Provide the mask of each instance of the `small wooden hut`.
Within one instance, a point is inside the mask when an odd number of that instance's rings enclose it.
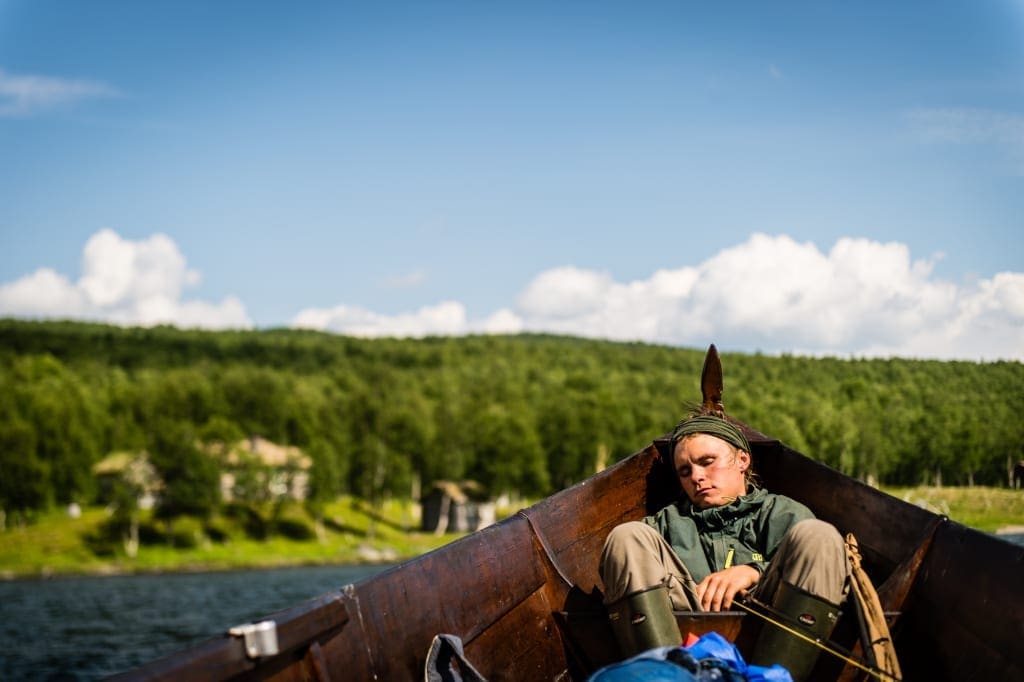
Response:
[[[440,535],[449,532],[472,532],[488,526],[495,522],[495,502],[488,500],[485,492],[480,484],[474,481],[466,481],[458,482],[442,480],[436,481],[421,501],[422,507],[422,530]]]

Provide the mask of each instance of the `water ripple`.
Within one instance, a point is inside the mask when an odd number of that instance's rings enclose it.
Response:
[[[192,574],[61,578],[0,583],[0,679],[11,681],[26,680],[96,680],[157,659],[183,647],[219,635],[233,625],[248,622],[364,578],[384,568],[380,566],[340,566]]]

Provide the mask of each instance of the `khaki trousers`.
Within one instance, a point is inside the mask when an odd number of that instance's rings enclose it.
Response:
[[[601,558],[600,573],[605,589],[605,603],[609,604],[637,591],[661,584],[667,584],[673,608],[677,610],[700,611],[695,582],[687,568],[657,530],[643,522],[629,522],[615,527],[606,540]],[[784,537],[767,570],[753,590],[753,596],[770,604],[781,580],[814,595],[838,605],[845,595],[849,568],[843,539],[832,525],[816,519],[808,519],[795,524]]]

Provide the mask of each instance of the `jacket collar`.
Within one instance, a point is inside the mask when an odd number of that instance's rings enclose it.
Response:
[[[677,502],[677,506],[682,515],[691,517],[698,525],[712,529],[725,526],[736,519],[746,517],[758,510],[765,502],[767,494],[763,489],[748,487],[747,493],[729,504],[703,509],[695,506],[684,493]]]

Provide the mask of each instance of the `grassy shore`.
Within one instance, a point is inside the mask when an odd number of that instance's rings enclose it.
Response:
[[[1011,532],[1024,533],[1024,490],[1013,490],[1005,488],[973,487],[915,487],[911,488],[884,488],[886,492],[906,501],[947,517],[962,524],[988,533]]]
[[[20,527],[9,527],[0,533],[0,578],[46,577],[55,575],[234,569],[319,564],[345,564],[395,562],[425,553],[460,537],[418,532],[413,504],[395,500],[374,511],[357,499],[343,498],[327,506],[319,523],[307,517],[313,536],[307,539],[295,539],[272,533],[265,539],[253,539],[236,523],[216,519],[217,541],[196,529],[192,540],[172,546],[166,542],[142,542],[135,556],[130,558],[121,543],[97,543],[111,517],[103,508],[88,508],[77,518],[70,518],[64,510],[47,513]],[[886,492],[984,532],[994,533],[1011,529],[1024,533],[1024,491],[990,488],[917,487],[913,488],[885,488]]]
[[[326,506],[321,521],[306,517],[312,538],[300,539],[272,532],[264,539],[255,539],[238,524],[224,519],[214,519],[217,540],[200,531],[197,524],[178,524],[176,547],[164,542],[141,542],[134,557],[130,557],[121,541],[97,543],[111,517],[103,508],[85,508],[78,518],[70,518],[65,511],[52,511],[21,527],[9,527],[0,534],[0,578],[42,577],[73,574],[110,574],[148,572],[213,570],[327,564],[389,563],[417,556],[441,546],[459,537],[455,534],[436,535],[417,531],[412,503],[393,501],[376,510],[356,499],[344,498]],[[295,510],[289,515],[294,524]],[[193,540],[186,538],[194,529]]]

